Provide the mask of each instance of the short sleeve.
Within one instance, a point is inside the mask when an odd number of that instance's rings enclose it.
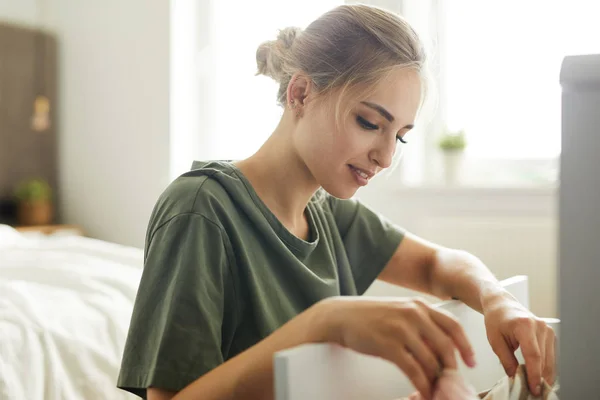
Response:
[[[150,386],[173,391],[179,391],[199,377],[223,363],[226,344],[224,340],[233,334],[224,330],[231,330],[234,309],[231,305],[234,292],[223,235],[219,226],[199,214],[188,213],[178,215],[157,228],[150,237],[146,249],[144,268],[134,306],[117,386],[145,398],[146,388]]]
[[[404,237],[404,230],[356,199],[342,200],[330,196],[328,200],[337,226],[343,241],[355,281],[357,292],[362,295],[374,281],[389,261]]]

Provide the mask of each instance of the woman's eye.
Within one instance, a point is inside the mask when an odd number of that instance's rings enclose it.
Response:
[[[357,116],[357,121],[360,126],[365,129],[370,130],[375,130],[379,129],[379,126],[371,123],[362,117],[361,116]]]
[[[364,118],[360,116],[357,116],[357,122],[363,129],[370,130],[378,130],[379,126],[368,121]],[[397,136],[396,140],[404,144],[408,143],[400,136]]]

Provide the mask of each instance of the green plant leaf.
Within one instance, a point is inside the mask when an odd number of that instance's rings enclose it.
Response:
[[[52,196],[52,191],[50,186],[47,181],[37,178],[23,181],[16,186],[14,193],[15,198],[21,202],[30,201],[28,202],[37,201],[50,201]]]
[[[440,149],[445,150],[461,150],[465,149],[467,144],[465,134],[463,130],[455,132],[448,132],[442,135],[438,143]]]

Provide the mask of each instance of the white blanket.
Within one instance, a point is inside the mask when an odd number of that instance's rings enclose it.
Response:
[[[127,399],[138,398],[116,388],[116,380],[136,292],[141,275],[143,256],[142,250],[82,237],[27,237],[4,225],[0,225],[0,399],[50,400],[87,399]]]

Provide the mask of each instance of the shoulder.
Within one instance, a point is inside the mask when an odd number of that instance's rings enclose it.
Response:
[[[231,195],[220,175],[228,173],[209,164],[209,167],[194,169],[176,178],[160,195],[154,207],[150,220],[149,229],[160,226],[165,222],[179,216],[190,214],[201,215],[204,219],[216,223],[223,212],[232,211],[222,209],[232,207]]]

